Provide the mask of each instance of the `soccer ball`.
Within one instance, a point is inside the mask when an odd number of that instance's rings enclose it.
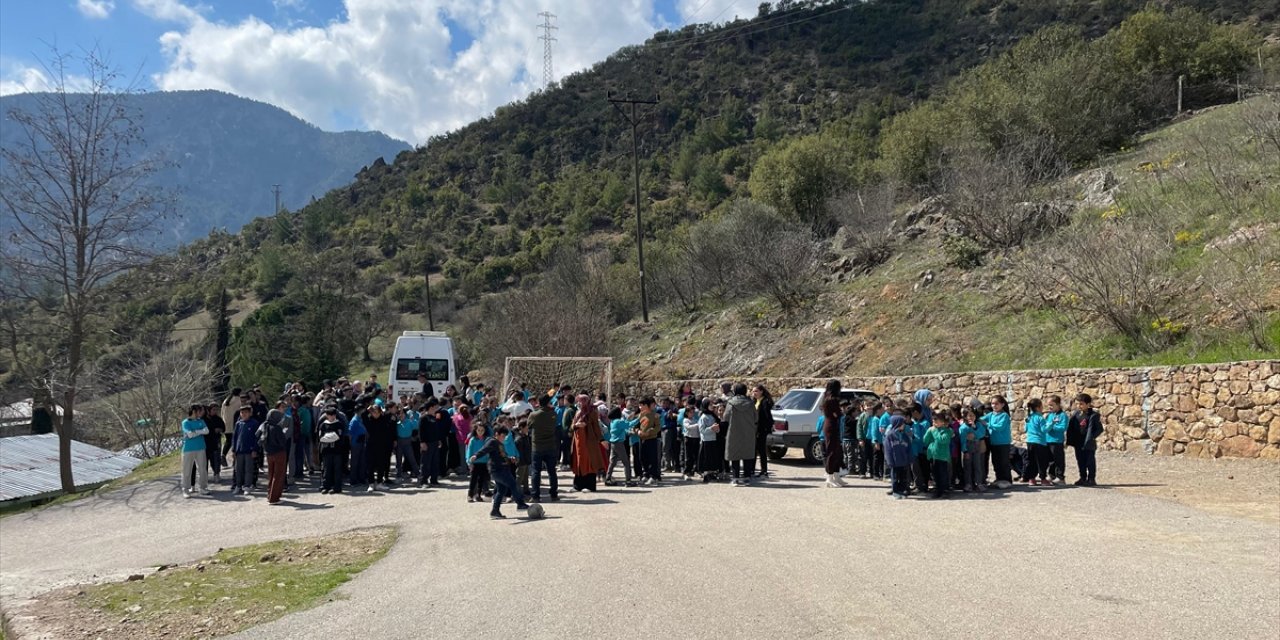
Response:
[[[545,514],[542,505],[536,503],[531,505],[527,511],[527,514],[530,519],[542,519]]]

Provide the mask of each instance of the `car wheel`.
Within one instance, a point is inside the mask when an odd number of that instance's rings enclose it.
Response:
[[[805,458],[807,462],[814,463],[818,463],[822,461],[825,454],[824,444],[815,437],[810,440],[805,450]]]
[[[788,450],[786,447],[772,447],[768,449],[768,455],[771,460],[779,460],[783,458],[786,454]]]

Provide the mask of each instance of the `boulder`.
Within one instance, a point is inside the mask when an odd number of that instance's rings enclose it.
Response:
[[[1163,456],[1170,456],[1174,455],[1174,443],[1166,438],[1160,442],[1156,447],[1156,454]]]
[[[1267,443],[1271,445],[1280,445],[1280,416],[1273,418],[1268,428]]]
[[[1164,439],[1174,442],[1180,442],[1185,443],[1190,442],[1191,439],[1183,424],[1178,421],[1170,420],[1165,422],[1163,435]]]
[[[1251,438],[1247,435],[1237,435],[1224,439],[1220,444],[1221,455],[1231,457],[1251,458],[1256,457],[1263,450],[1263,446]]]

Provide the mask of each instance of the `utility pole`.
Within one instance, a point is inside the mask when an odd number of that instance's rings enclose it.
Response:
[[[1184,80],[1185,76],[1179,75],[1177,79],[1177,116],[1181,116],[1183,112],[1183,98]]]
[[[277,214],[281,211],[280,190],[281,184],[273,184],[272,189],[275,199],[275,208],[272,214]]]
[[[428,327],[430,331],[434,331],[433,307],[430,283],[430,276],[431,260],[428,253],[424,258],[424,277],[426,296],[426,313],[428,321]]]
[[[656,105],[658,99],[614,98],[610,92],[607,97],[608,101],[628,120],[632,130],[634,193],[636,220],[636,235],[643,320],[647,324],[649,320],[643,246],[643,230],[641,214],[640,185],[638,160],[637,104]],[[620,106],[627,103],[630,107],[630,114]]]
[[[558,40],[552,35],[552,32],[559,29],[550,22],[558,16],[547,11],[543,11],[537,15],[543,18],[543,23],[537,26],[543,30],[543,35],[539,36],[538,39],[544,41],[544,89],[550,87],[553,81],[552,48],[552,43]]]

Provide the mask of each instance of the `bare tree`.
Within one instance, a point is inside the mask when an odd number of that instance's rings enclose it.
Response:
[[[147,260],[144,244],[169,208],[162,195],[143,186],[143,180],[158,168],[158,160],[141,155],[142,131],[138,115],[128,106],[128,88],[118,88],[119,74],[94,50],[75,57],[54,50],[46,67],[54,83],[54,91],[35,95],[32,110],[13,109],[6,114],[7,125],[20,130],[13,143],[0,148],[0,200],[9,233],[0,256],[13,277],[3,279],[13,296],[41,307],[53,318],[47,328],[57,339],[60,358],[56,379],[49,380],[52,394],[63,410],[58,428],[62,490],[74,492],[70,455],[76,404],[90,344],[91,320],[103,307],[100,294],[105,283]],[[88,85],[85,93],[72,93],[68,87],[73,71],[82,67]]]
[[[401,327],[401,317],[391,310],[391,305],[379,299],[369,299],[362,302],[362,307],[351,316],[355,326],[355,336],[361,348],[363,360],[370,363],[373,359],[370,352],[370,346],[373,340],[394,332]]]
[[[1022,256],[1017,266],[1027,287],[1047,303],[1071,313],[1084,322],[1099,321],[1146,349],[1162,347],[1180,332],[1179,318],[1186,299],[1186,285],[1177,282],[1170,267],[1175,252],[1172,234],[1151,219],[1135,218],[1080,224],[1055,235],[1051,241],[1033,247]]]
[[[474,335],[485,364],[498,369],[507,356],[593,356],[610,355],[611,349],[610,330],[613,326],[606,301],[605,265],[603,261],[582,255],[579,249],[567,249],[555,254],[543,277],[535,287],[506,292],[485,298],[480,306],[468,314],[463,333]]]
[[[971,149],[953,150],[941,177],[942,190],[946,194],[948,213],[961,227],[963,234],[986,249],[1014,248],[1021,245],[1043,232],[1066,222],[1070,210],[1054,203],[1036,201],[1031,190],[1035,185],[1059,173],[1048,154],[1047,145],[1028,144],[1023,147],[994,153]]]
[[[167,349],[148,358],[131,358],[100,374],[112,378],[114,386],[125,390],[105,397],[95,405],[102,418],[144,458],[153,458],[170,452],[182,445],[179,437],[180,425],[192,403],[208,403],[217,377],[212,362],[179,349]]]
[[[1268,332],[1270,305],[1259,284],[1259,279],[1277,279],[1275,262],[1280,255],[1280,242],[1276,225],[1260,224],[1240,229],[1228,236],[1206,246],[1205,252],[1212,257],[1202,262],[1204,279],[1214,300],[1223,308],[1231,311],[1244,325],[1255,348],[1264,351],[1274,351],[1278,346]]]
[[[735,280],[740,286],[739,293],[745,297],[763,294],[773,299],[785,312],[803,303],[816,288],[818,281],[817,267],[819,254],[816,239],[809,227],[788,221],[769,206],[747,200],[740,200],[731,205],[729,214],[720,221],[717,239],[731,251]]]
[[[868,272],[892,256],[892,239],[890,231],[897,199],[897,189],[891,184],[881,184],[854,191],[845,192],[828,201],[828,209],[843,231],[838,231],[833,241],[837,252],[848,254],[851,261],[860,272]]]

